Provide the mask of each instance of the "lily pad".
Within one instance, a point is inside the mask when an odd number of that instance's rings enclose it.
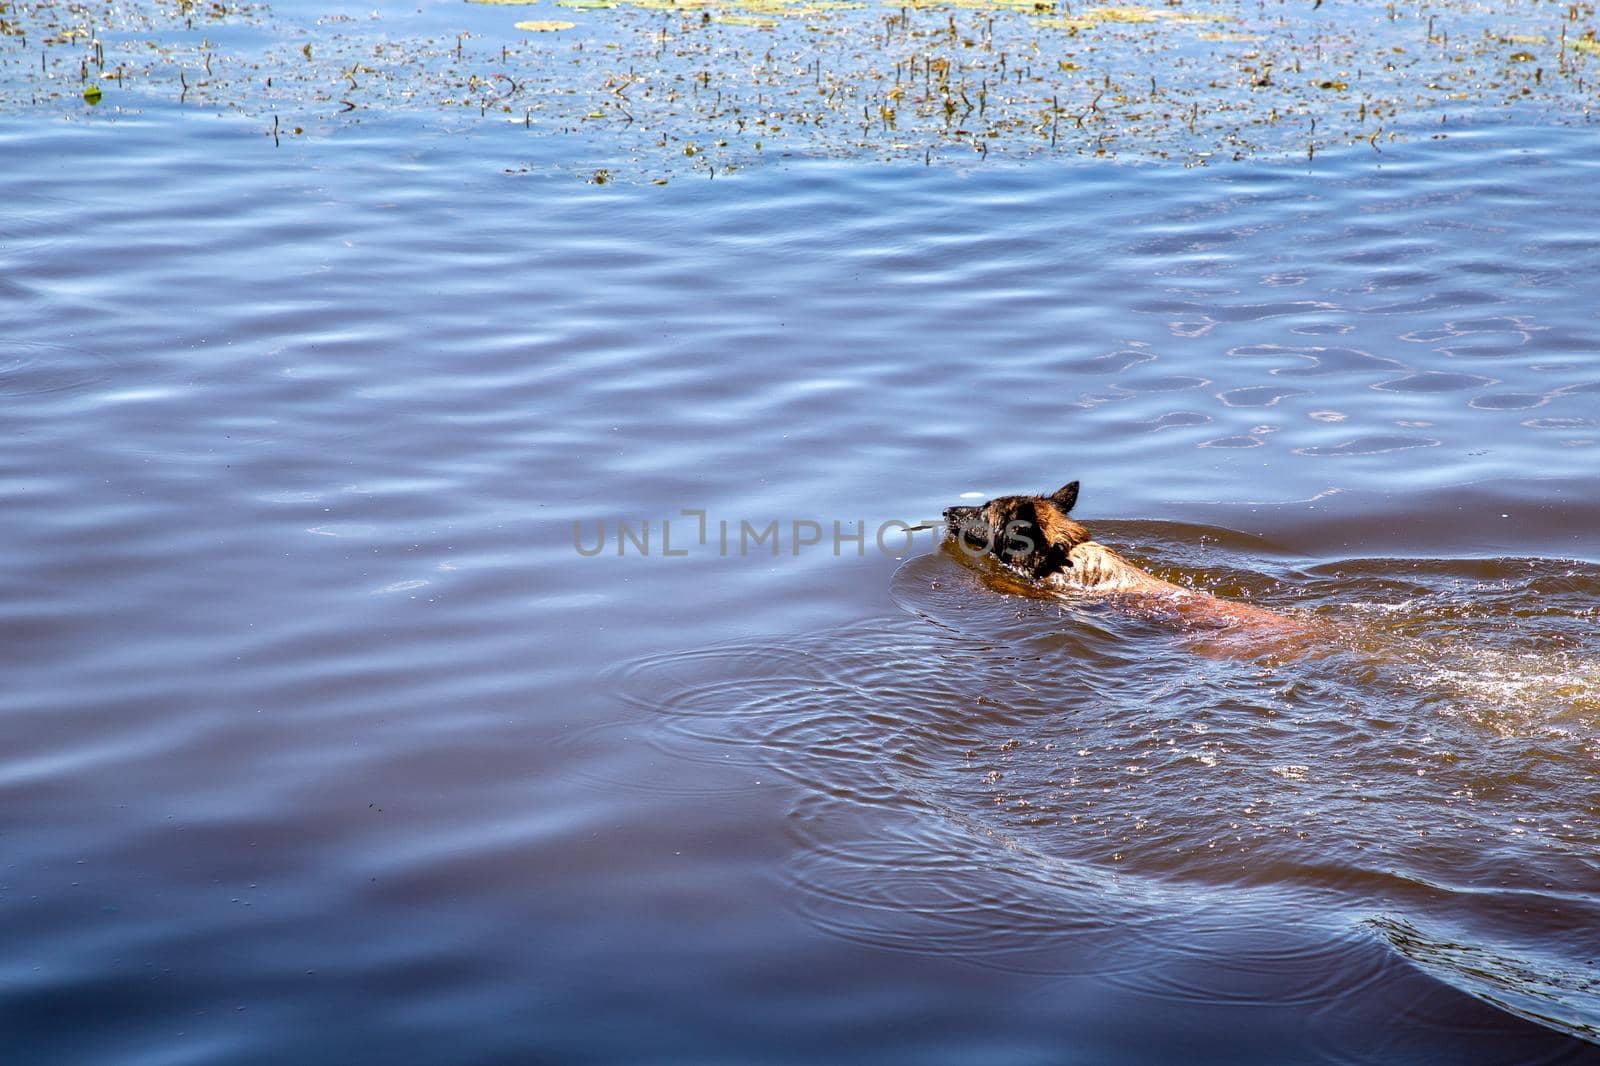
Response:
[[[515,28],[527,32],[554,32],[567,30],[576,27],[574,22],[563,20],[528,20],[515,23]]]

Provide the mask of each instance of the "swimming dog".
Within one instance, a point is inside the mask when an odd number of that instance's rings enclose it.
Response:
[[[1068,516],[1078,499],[1079,483],[1075,480],[1047,496],[1002,496],[977,506],[954,506],[943,511],[947,532],[964,554],[992,558],[1028,587],[1066,598],[1090,593],[1116,599],[1149,616],[1207,630],[1237,630],[1241,636],[1287,638],[1310,636],[1313,627],[1306,621],[1175,584],[1142,569],[1094,539],[1088,529]],[[1276,639],[1263,651],[1289,651]]]

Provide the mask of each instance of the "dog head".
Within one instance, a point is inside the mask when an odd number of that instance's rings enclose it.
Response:
[[[947,531],[959,548],[970,555],[989,555],[1008,568],[1036,581],[1071,566],[1069,554],[1073,547],[1090,539],[1089,531],[1067,516],[1077,500],[1079,485],[1076,480],[1047,496],[1002,496],[979,506],[957,506],[944,510]]]

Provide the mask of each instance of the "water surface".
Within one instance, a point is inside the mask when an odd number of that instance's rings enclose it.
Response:
[[[1585,130],[1498,123],[1398,145],[1199,171],[1095,161],[933,167],[800,159],[713,181],[592,185],[528,163],[530,141],[514,130],[399,115],[276,147],[253,118],[154,108],[105,122],[16,115],[0,120],[0,418],[5,421],[0,802],[3,1029],[16,1061],[93,1063],[641,1061],[1591,1061],[1596,1055],[1599,498],[1595,168]],[[1079,518],[1163,576],[1325,620],[1339,635],[1320,655],[1287,662],[1208,656],[1171,631],[1109,609],[1001,594],[923,535],[907,551],[880,552],[872,531],[933,516],[966,493],[1048,490],[1083,481]],[[696,528],[686,509],[782,532],[779,553],[660,538]],[[620,522],[651,525],[650,555],[615,546]],[[794,522],[818,522],[825,542],[793,551]],[[573,546],[605,522],[606,550],[588,559]],[[832,522],[868,535],[833,551]]]

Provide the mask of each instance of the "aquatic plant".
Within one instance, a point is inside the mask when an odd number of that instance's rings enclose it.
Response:
[[[317,135],[396,111],[474,114],[582,146],[562,156],[609,162],[619,180],[648,180],[689,170],[712,176],[780,154],[921,160],[1080,155],[1204,164],[1220,159],[1309,157],[1332,147],[1363,144],[1378,152],[1396,137],[1446,137],[1465,120],[1490,121],[1509,111],[1537,121],[1589,122],[1600,65],[1593,4],[1478,3],[1456,0],[1418,10],[1377,2],[1272,9],[1228,0],[1174,0],[1158,5],[1075,5],[1068,0],[921,0],[883,5],[852,0],[547,0],[568,18],[521,18],[534,0],[467,0],[419,33],[397,16],[302,18],[258,4],[192,3],[94,9],[29,0],[0,3],[0,108],[83,114],[99,93],[101,114],[176,105],[230,110]],[[540,166],[562,166],[535,146]]]

